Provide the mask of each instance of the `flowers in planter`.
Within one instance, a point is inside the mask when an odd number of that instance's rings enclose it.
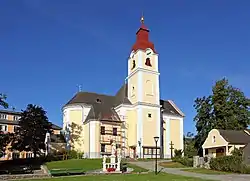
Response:
[[[115,168],[107,168],[107,171],[109,172],[113,172],[117,169]]]

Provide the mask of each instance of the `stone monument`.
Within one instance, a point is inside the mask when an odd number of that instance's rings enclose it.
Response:
[[[121,173],[119,172],[121,172],[120,167],[121,160],[121,156],[120,152],[117,152],[116,145],[116,144],[114,141],[111,145],[111,156],[109,157],[110,159],[110,163],[107,163],[107,160],[108,156],[104,155],[103,158],[103,170],[101,171],[105,172]],[[118,153],[117,155],[115,154]]]

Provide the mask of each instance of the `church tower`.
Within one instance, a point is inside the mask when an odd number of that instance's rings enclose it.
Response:
[[[158,56],[153,43],[149,39],[149,29],[145,26],[144,21],[144,16],[141,19],[141,26],[136,34],[136,41],[132,48],[132,50],[128,60],[128,75],[127,79],[128,89],[128,97],[130,101],[133,105],[135,113],[136,128],[136,132],[137,140],[141,142],[141,148],[138,144],[136,147],[137,156],[141,156],[144,148],[144,152],[149,148],[155,147],[154,137],[156,136],[160,137],[160,98],[159,81]],[[158,147],[160,143],[160,139],[158,145]]]

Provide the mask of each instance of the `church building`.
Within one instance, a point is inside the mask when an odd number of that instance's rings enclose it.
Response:
[[[168,159],[171,155],[171,150],[178,149],[183,149],[183,124],[184,114],[175,104],[172,100],[164,100],[160,98],[159,69],[159,63],[158,54],[153,44],[149,39],[149,29],[145,26],[143,16],[141,22],[141,26],[136,34],[136,41],[132,47],[127,66],[128,74],[124,83],[115,95],[105,95],[100,93],[88,92],[79,92],[64,105],[62,109],[63,113],[63,128],[65,132],[68,148],[84,153],[84,158],[99,158],[105,155],[111,155],[111,144],[115,142],[123,157],[138,158],[154,158],[155,156]],[[157,144],[157,150],[154,137],[159,137]]]

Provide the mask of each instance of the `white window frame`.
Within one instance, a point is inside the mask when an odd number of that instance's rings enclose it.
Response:
[[[2,131],[6,132],[8,129],[8,125],[4,124],[0,124],[1,128],[1,132]],[[5,127],[5,129],[2,128]]]
[[[12,159],[16,159],[20,158],[20,153],[18,152],[13,152],[12,155]]]
[[[7,120],[7,115],[2,113],[0,113],[0,119],[4,119]]]
[[[13,116],[13,120],[15,121],[19,121],[20,117],[21,116],[15,116],[17,115]]]

